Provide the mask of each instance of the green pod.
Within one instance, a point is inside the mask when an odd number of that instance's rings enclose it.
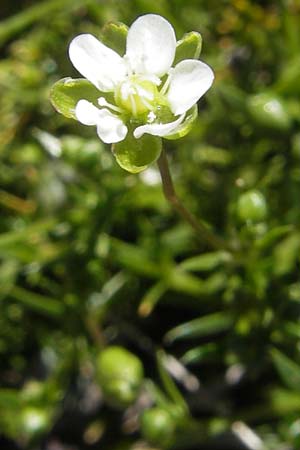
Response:
[[[120,408],[127,407],[135,401],[138,395],[143,379],[143,368],[142,364],[138,358],[130,352],[123,348],[118,346],[110,346],[101,352],[97,360],[97,378],[107,401],[113,406]]]
[[[154,407],[144,411],[141,417],[141,431],[142,435],[149,443],[154,445],[158,445],[163,448],[169,447],[173,441],[175,432],[176,426],[173,416],[165,409],[158,407]]]
[[[267,214],[267,206],[265,198],[262,193],[256,190],[249,190],[240,196],[237,202],[237,212],[238,216],[242,222],[251,223],[257,223],[262,221],[266,218]]]
[[[247,102],[247,108],[250,115],[254,121],[259,125],[266,128],[275,129],[282,131],[288,131],[291,125],[291,119],[285,104],[281,98],[272,93],[265,93],[249,96]]]

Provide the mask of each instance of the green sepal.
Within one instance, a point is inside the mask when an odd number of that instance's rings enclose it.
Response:
[[[60,80],[55,83],[52,87],[50,93],[50,100],[55,109],[66,117],[76,119],[75,113],[75,109],[76,105],[79,100],[84,99],[89,101],[97,105],[97,99],[103,94],[86,79],[73,79],[68,77]]]
[[[175,66],[179,62],[186,59],[198,59],[200,55],[202,47],[202,39],[201,35],[197,32],[192,32],[184,34],[183,38],[177,42],[174,64]]]
[[[110,22],[105,25],[101,31],[100,38],[101,42],[117,52],[119,55],[124,56],[126,49],[126,42],[128,31],[128,27],[124,23],[120,22]]]
[[[182,124],[180,125],[179,126],[176,132],[176,133],[166,136],[163,137],[166,139],[173,140],[178,139],[185,136],[187,134],[188,134],[192,127],[194,122],[198,116],[198,112],[197,105],[195,105],[187,112],[186,117]]]
[[[161,138],[147,134],[136,140],[131,132],[128,132],[127,138],[121,142],[112,145],[112,151],[119,165],[124,169],[131,173],[138,173],[147,168],[147,166],[156,161],[160,154],[162,149],[162,143]]]

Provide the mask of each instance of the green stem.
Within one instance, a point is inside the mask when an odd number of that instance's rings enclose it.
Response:
[[[190,224],[197,234],[202,240],[206,240],[213,248],[220,249],[229,249],[227,243],[221,238],[217,236],[206,227],[202,222],[198,221],[194,215],[188,211],[184,205],[180,200],[177,195],[175,190],[170,172],[167,158],[164,149],[163,149],[160,156],[158,160],[158,165],[161,177],[164,195],[168,201],[172,206],[184,220]]]

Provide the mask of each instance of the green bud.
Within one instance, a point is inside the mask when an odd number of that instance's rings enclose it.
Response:
[[[109,403],[116,407],[125,407],[133,403],[136,399],[143,380],[143,367],[139,359],[134,355],[122,347],[116,346],[111,346],[101,352],[97,360],[97,376],[104,395]]]
[[[248,99],[248,104],[247,104],[249,113],[257,124],[268,128],[277,129],[283,131],[288,130],[291,124],[291,120],[285,104],[280,98],[271,93],[264,93],[256,95],[250,96]]]
[[[162,408],[158,407],[154,407],[144,411],[141,418],[141,432],[143,436],[149,443],[154,445],[158,445],[162,447],[168,447],[171,443],[174,436],[175,430],[175,423],[173,418],[171,414],[166,410]]]
[[[265,198],[262,193],[256,190],[251,190],[242,194],[239,198],[237,204],[237,213],[242,222],[246,222],[255,223],[263,221],[267,215],[267,206]]]

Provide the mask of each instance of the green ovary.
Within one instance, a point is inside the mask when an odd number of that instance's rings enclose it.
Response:
[[[155,109],[157,101],[158,93],[157,86],[150,81],[142,79],[139,76],[133,75],[123,82],[118,86],[115,92],[115,100],[117,105],[122,108],[131,113],[135,117],[139,115]]]

